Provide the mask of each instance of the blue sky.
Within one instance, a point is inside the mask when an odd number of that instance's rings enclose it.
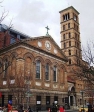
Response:
[[[48,25],[50,29],[49,32],[49,33],[54,39],[59,46],[60,46],[60,16],[59,11],[64,9],[70,6],[72,6],[76,9],[77,9],[80,14],[79,16],[80,24],[80,33],[82,45],[86,45],[87,41],[91,41],[94,40],[93,38],[94,34],[94,30],[93,32],[94,27],[93,23],[94,19],[94,9],[93,4],[94,6],[94,0],[89,0],[89,3],[88,0],[3,0],[3,1],[1,5],[4,7],[0,7],[0,15],[2,15],[2,13],[5,9],[6,12],[9,12],[8,15],[3,22],[4,24],[9,25],[11,20],[12,20],[13,28],[32,37],[41,36],[46,35],[46,31],[45,27]],[[0,0],[1,2],[2,0]]]

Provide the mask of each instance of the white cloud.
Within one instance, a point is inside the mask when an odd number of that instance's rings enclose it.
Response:
[[[46,31],[45,27],[48,25],[50,29],[49,34],[52,36],[59,46],[60,46],[60,38],[61,40],[60,33],[60,16],[59,11],[62,10],[71,5],[76,9],[77,9],[80,14],[79,16],[80,22],[80,26],[81,38],[82,44],[87,43],[87,40],[91,39],[92,41],[94,33],[94,30],[93,32],[94,27],[93,23],[94,13],[93,15],[94,10],[93,6],[94,2],[94,0],[90,0],[89,2],[85,0],[4,0],[2,4],[5,7],[1,7],[0,10],[0,14],[2,14],[2,12],[5,8],[5,10],[9,11],[9,15],[8,16],[3,23],[7,24],[7,26],[12,18],[13,18],[13,22],[12,22],[14,27],[13,28],[26,34],[32,36],[30,37],[37,36],[46,35]]]

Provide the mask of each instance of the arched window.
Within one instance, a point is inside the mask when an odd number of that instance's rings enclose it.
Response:
[[[2,62],[0,60],[0,69],[2,66]]]
[[[63,38],[64,40],[66,38],[64,33]]]
[[[37,60],[36,63],[36,78],[40,79],[41,71],[41,64],[40,60]]]
[[[71,41],[69,41],[69,46],[71,46]]]
[[[71,64],[71,59],[69,59],[69,64]]]
[[[77,54],[77,49],[76,51],[76,56]]]
[[[69,31],[69,38],[71,38],[71,33]]]
[[[57,67],[55,65],[53,68],[53,81],[57,82],[55,81],[57,81]]]
[[[75,28],[75,22],[74,24],[74,30]]]
[[[64,42],[64,48],[66,48],[66,44]]]
[[[68,28],[70,28],[70,23],[68,23]]]
[[[65,30],[65,25],[63,25],[63,30]]]
[[[68,12],[68,19],[70,19],[70,14]]]
[[[0,60],[0,74],[2,71],[2,62]]]
[[[45,80],[49,80],[49,63],[46,63],[45,70]]]
[[[69,55],[71,55],[71,50],[69,50]]]
[[[4,77],[3,75],[4,79],[7,75],[8,63],[8,59],[6,58],[4,62]]]
[[[63,21],[67,20],[65,19],[65,15],[63,15]]]

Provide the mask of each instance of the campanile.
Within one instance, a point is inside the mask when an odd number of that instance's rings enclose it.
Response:
[[[80,64],[80,60],[82,59],[81,46],[80,36],[79,23],[79,12],[73,7],[71,6],[67,8],[63,10],[62,10],[58,13],[60,13],[60,19],[61,33],[60,31],[61,37],[61,48],[62,50],[68,58],[69,60],[67,64],[70,66],[75,65],[79,66]]]

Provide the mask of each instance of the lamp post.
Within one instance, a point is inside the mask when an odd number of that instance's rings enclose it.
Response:
[[[26,93],[27,101],[27,108],[28,110],[29,103],[29,99],[31,96],[32,95],[30,91],[30,72],[28,72],[28,75],[26,79],[27,89]]]
[[[80,92],[82,96],[82,98],[83,110],[82,112],[84,112],[84,102],[83,95],[84,91],[80,91]]]

